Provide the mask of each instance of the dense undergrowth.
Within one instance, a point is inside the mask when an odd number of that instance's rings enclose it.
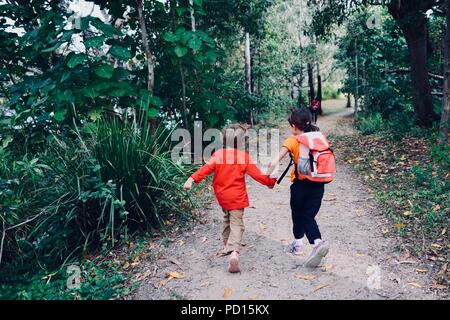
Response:
[[[449,234],[450,210],[450,146],[440,146],[436,144],[437,136],[437,128],[428,130],[420,129],[406,119],[386,121],[378,114],[364,118],[359,121],[358,128],[360,133],[355,136],[333,137],[333,142],[336,148],[341,150],[343,160],[353,166],[363,177],[378,200],[383,206],[392,224],[391,228],[382,231],[386,234],[396,234],[403,239],[402,248],[411,254],[431,262],[434,266],[433,273],[437,287],[441,286],[448,287],[450,283],[450,270],[448,266],[450,259],[450,238]]]
[[[54,135],[36,151],[5,144],[0,149],[0,216],[2,229],[1,264],[0,282],[2,295],[18,298],[55,298],[67,279],[66,266],[75,262],[82,264],[86,277],[83,289],[77,292],[78,298],[110,298],[122,290],[121,283],[126,280],[121,274],[115,272],[117,265],[108,261],[99,262],[94,259],[83,259],[81,254],[92,253],[99,255],[131,239],[136,235],[148,233],[164,228],[166,219],[187,220],[192,205],[181,188],[181,181],[189,174],[189,170],[172,162],[170,154],[171,149],[170,132],[159,128],[155,132],[145,123],[122,122],[116,119],[103,119],[93,126],[80,130],[76,129],[66,136]],[[42,285],[42,278],[55,273],[50,286]],[[105,295],[99,293],[106,288],[116,288]]]

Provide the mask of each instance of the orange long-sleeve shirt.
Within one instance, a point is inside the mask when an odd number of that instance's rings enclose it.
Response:
[[[221,207],[226,210],[235,210],[245,208],[249,206],[249,201],[245,181],[245,175],[247,174],[260,183],[269,186],[274,186],[277,180],[263,174],[253,161],[249,154],[244,151],[236,149],[220,149],[212,155],[211,159],[190,177],[198,184],[213,172],[214,172],[213,184],[214,192]]]

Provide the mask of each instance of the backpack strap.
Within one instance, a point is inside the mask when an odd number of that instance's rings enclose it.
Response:
[[[290,162],[288,166],[280,177],[277,182],[277,184],[280,184],[281,182],[284,178],[288,172],[291,167],[294,163],[293,157],[292,157],[291,153],[289,153],[290,157]],[[297,178],[297,166],[295,166],[295,174]]]

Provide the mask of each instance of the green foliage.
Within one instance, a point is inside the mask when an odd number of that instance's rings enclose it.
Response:
[[[366,117],[362,118],[358,124],[358,128],[361,133],[365,135],[375,134],[379,134],[384,132],[386,130],[386,126],[384,121],[380,113],[374,113],[376,114],[366,116]]]
[[[64,267],[54,272],[41,271],[34,274],[26,274],[20,279],[16,279],[17,275],[13,275],[9,274],[10,278],[4,280],[0,286],[0,300],[95,300],[105,300],[121,298],[129,293],[132,289],[128,284],[128,276],[124,274],[119,265],[115,262],[103,261],[99,259],[84,260],[82,264],[78,265],[81,271],[80,275],[81,279],[80,287],[71,289],[67,288],[67,283],[71,274],[68,268]]]
[[[19,161],[12,161],[17,155],[6,149],[1,149],[0,172],[0,219],[5,222],[6,233],[2,263],[20,268],[32,268],[32,263],[36,260],[50,268],[55,267],[79,253],[91,248],[115,246],[117,242],[130,236],[139,230],[150,230],[155,227],[161,227],[162,217],[173,214],[185,219],[189,207],[181,187],[181,182],[187,173],[180,167],[171,163],[169,133],[161,129],[152,135],[147,126],[128,122],[120,123],[116,120],[101,120],[96,128],[89,128],[91,133],[75,132],[73,136],[53,136],[53,141],[48,150],[37,154],[32,158],[27,154]]]

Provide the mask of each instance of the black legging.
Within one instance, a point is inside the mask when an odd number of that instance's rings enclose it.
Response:
[[[311,108],[311,111],[313,123],[317,123],[317,121],[319,112],[318,108],[317,110],[312,110]]]
[[[297,178],[291,186],[291,197],[290,202],[292,213],[293,227],[293,231],[295,239],[301,239],[306,234],[308,241],[312,244],[314,244],[314,240],[321,239],[321,234],[315,218],[320,209],[324,192],[324,184],[311,182],[307,180],[297,180]]]

